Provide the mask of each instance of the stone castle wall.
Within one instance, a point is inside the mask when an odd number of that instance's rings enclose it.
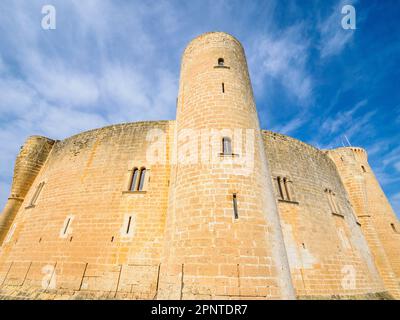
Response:
[[[16,161],[11,195],[0,219],[0,298],[75,299],[98,298],[119,299],[266,299],[317,298],[374,298],[399,297],[399,223],[369,166],[365,154],[349,149],[322,151],[287,136],[260,130],[244,50],[236,39],[224,33],[207,33],[193,40],[183,54],[176,121],[141,122],[116,125],[81,133],[60,142],[37,136],[28,139]],[[134,173],[145,169],[146,173],[142,189],[131,188]],[[232,152],[223,154],[222,137],[232,139]]]
[[[149,142],[145,141],[149,130],[157,129],[168,132],[171,122],[159,122],[147,122],[118,125],[86,132],[56,143],[49,157],[30,188],[14,222],[15,228],[1,248],[0,263],[0,284],[3,288],[3,294],[20,295],[43,295],[42,282],[53,277],[55,288],[50,282],[48,289],[60,295],[68,295],[140,298],[154,298],[157,288],[160,258],[160,249],[162,245],[168,195],[169,168],[165,165],[150,165],[145,161]],[[146,167],[147,171],[144,192],[129,192],[129,183],[134,167]],[[35,205],[29,205],[38,184],[43,182],[44,186]],[[125,231],[130,216],[131,222],[129,235]],[[69,226],[65,235],[66,221],[70,218]]]
[[[278,199],[281,222],[290,264],[292,276],[297,295],[302,297],[315,296],[332,296],[336,295],[349,296],[365,295],[371,292],[381,292],[386,291],[380,278],[369,249],[355,215],[335,165],[325,153],[311,146],[290,137],[264,130],[263,134],[266,151],[275,185],[276,198]],[[286,179],[290,196],[288,200],[284,190],[285,200],[281,197],[277,178]],[[331,207],[328,190],[332,191],[332,200],[337,209]]]

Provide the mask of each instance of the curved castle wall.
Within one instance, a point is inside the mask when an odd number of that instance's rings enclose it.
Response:
[[[275,183],[275,189],[292,276],[297,295],[304,298],[341,296],[356,297],[366,297],[372,294],[386,291],[380,278],[367,244],[362,233],[335,165],[325,153],[311,146],[292,138],[280,134],[264,131],[263,136],[268,160]],[[282,182],[286,178],[286,186]],[[279,187],[278,178],[281,183]]]
[[[134,298],[154,298],[156,292],[168,193],[169,170],[167,165],[147,163],[146,153],[150,142],[146,141],[149,130],[160,130],[167,133],[173,122],[142,122],[112,126],[83,133],[56,143],[47,161],[37,175],[14,221],[15,229],[1,249],[0,262],[0,285],[3,284],[3,294],[19,290],[22,295],[31,292],[31,297],[52,297],[48,290],[71,297],[75,295]],[[134,167],[147,169],[145,185],[142,192],[130,192],[128,188]],[[45,183],[34,205],[30,204],[37,186]],[[127,227],[130,218],[129,233]]]
[[[176,121],[138,122],[111,126],[82,133],[61,141],[34,136],[27,140],[16,161],[11,195],[0,219],[0,298],[72,299],[77,298],[172,299],[265,299],[320,298],[380,298],[398,295],[399,267],[399,224],[367,162],[366,154],[360,149],[341,148],[336,150],[322,151],[287,136],[260,130],[244,50],[235,38],[225,33],[215,32],[202,35],[191,42],[183,53]]]

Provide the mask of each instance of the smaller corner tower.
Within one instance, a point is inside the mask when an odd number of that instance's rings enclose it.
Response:
[[[41,136],[32,136],[27,139],[25,143],[21,148],[20,152],[16,160],[10,196],[0,217],[0,247],[3,242],[13,222],[15,217],[36,177],[47,158],[53,146],[55,141]]]
[[[328,154],[335,163],[339,173],[350,199],[352,205],[359,221],[364,235],[374,257],[375,262],[387,289],[395,298],[400,299],[400,224],[368,161],[368,157],[367,153],[364,149],[356,147],[345,147],[328,151]]]

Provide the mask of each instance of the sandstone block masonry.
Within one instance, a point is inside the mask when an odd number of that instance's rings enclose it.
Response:
[[[37,299],[344,299],[376,299],[399,298],[399,223],[368,163],[365,151],[356,147],[324,151],[287,136],[260,129],[244,50],[238,40],[226,33],[214,32],[202,35],[192,41],[183,54],[177,106],[177,121],[155,121],[119,124],[85,132],[61,141],[36,136],[28,139],[17,158],[10,197],[0,218],[0,298]],[[201,143],[202,147],[190,161],[180,161],[197,149]],[[198,132],[217,132],[211,138]],[[153,161],[154,152],[164,161]],[[152,139],[161,132],[161,139]]]

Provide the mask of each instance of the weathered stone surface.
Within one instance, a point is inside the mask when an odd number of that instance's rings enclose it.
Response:
[[[235,38],[224,33],[207,33],[193,40],[183,54],[176,121],[153,121],[121,124],[84,132],[59,142],[38,136],[29,138],[17,158],[11,194],[0,220],[0,299],[292,299],[399,299],[400,247],[400,225],[368,164],[365,151],[358,148],[343,148],[324,152],[290,137],[260,129],[243,48]],[[225,130],[232,141],[233,155],[207,154],[206,162],[185,163],[176,160],[189,151],[180,134],[190,129],[197,134],[203,130]],[[254,151],[252,159],[239,164],[229,164],[229,158],[247,159],[244,146],[238,148],[232,133],[236,129],[253,132]],[[149,151],[154,146],[152,136],[156,132],[164,132],[159,151],[165,156],[161,162],[149,161]],[[134,169],[147,170],[142,190],[130,191]],[[213,148],[221,150],[221,136],[216,140],[206,140],[206,150]],[[220,58],[224,58],[224,66],[217,65]],[[238,217],[234,214],[234,193]],[[250,165],[251,171],[240,171]],[[200,161],[205,154],[199,153]]]

